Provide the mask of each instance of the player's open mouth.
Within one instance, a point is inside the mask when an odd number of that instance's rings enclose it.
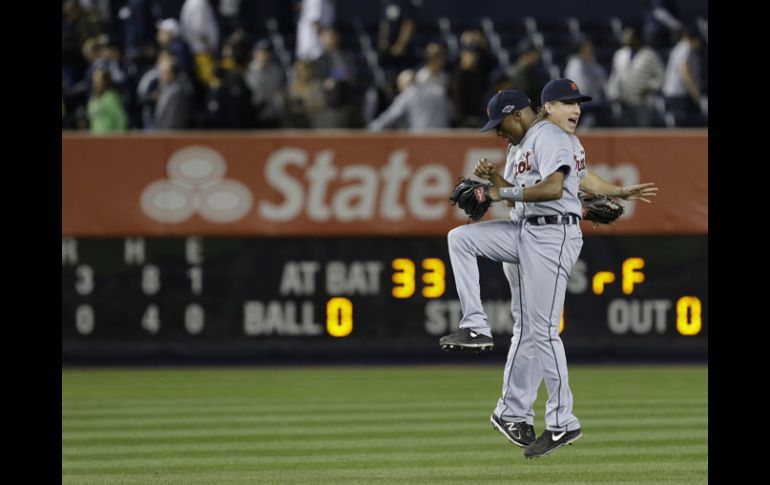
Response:
[[[568,118],[568,121],[572,124],[576,125],[578,121],[578,118],[576,117],[572,117],[574,118]]]

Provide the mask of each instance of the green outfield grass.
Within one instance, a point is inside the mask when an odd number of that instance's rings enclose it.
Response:
[[[571,366],[569,379],[575,398],[574,410],[583,427],[583,438],[541,459],[525,460],[521,451],[489,426],[489,417],[501,390],[503,366],[411,367],[321,367],[317,368],[62,370],[62,484],[166,484],[409,483],[656,484],[707,483],[708,461],[707,366],[641,367]],[[545,387],[541,387],[536,409],[536,432],[543,431]]]

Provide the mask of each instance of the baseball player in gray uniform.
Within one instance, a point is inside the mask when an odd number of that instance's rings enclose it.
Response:
[[[489,121],[482,131],[497,128],[497,134],[509,142],[504,178],[497,175],[492,164],[484,159],[478,162],[474,173],[493,181],[492,199],[514,202],[510,219],[456,227],[448,236],[450,256],[463,314],[459,332],[442,338],[442,344],[451,341],[467,348],[492,347],[491,333],[480,301],[479,278],[476,257],[481,256],[504,263],[504,270],[511,286],[513,314],[515,325],[504,376],[503,393],[491,418],[493,426],[515,444],[525,447],[524,456],[533,457],[548,454],[560,446],[573,442],[581,436],[579,420],[572,414],[572,396],[569,386],[565,353],[558,331],[567,282],[582,246],[582,234],[578,223],[582,207],[577,195],[578,189],[649,202],[644,196],[655,195],[653,184],[619,187],[587,172],[585,162],[585,151],[574,133],[580,114],[579,102],[588,100],[569,79],[556,79],[547,84],[542,93],[543,111],[536,118],[526,95],[519,91],[503,91],[492,97],[488,107]],[[540,381],[544,376],[549,397],[546,406],[546,431],[535,440],[533,405]]]

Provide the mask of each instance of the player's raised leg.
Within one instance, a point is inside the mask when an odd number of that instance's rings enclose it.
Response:
[[[481,302],[478,263],[477,258],[482,257],[499,262],[518,263],[518,239],[519,225],[509,220],[495,220],[457,227],[448,233],[448,241],[450,260],[463,316],[459,324],[460,330],[444,337],[440,341],[441,348],[491,349],[493,345],[491,331]]]

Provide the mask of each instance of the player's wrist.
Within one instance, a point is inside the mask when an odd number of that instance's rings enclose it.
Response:
[[[517,201],[523,201],[524,191],[524,187],[503,187],[498,189],[499,197],[503,199],[516,202]]]

